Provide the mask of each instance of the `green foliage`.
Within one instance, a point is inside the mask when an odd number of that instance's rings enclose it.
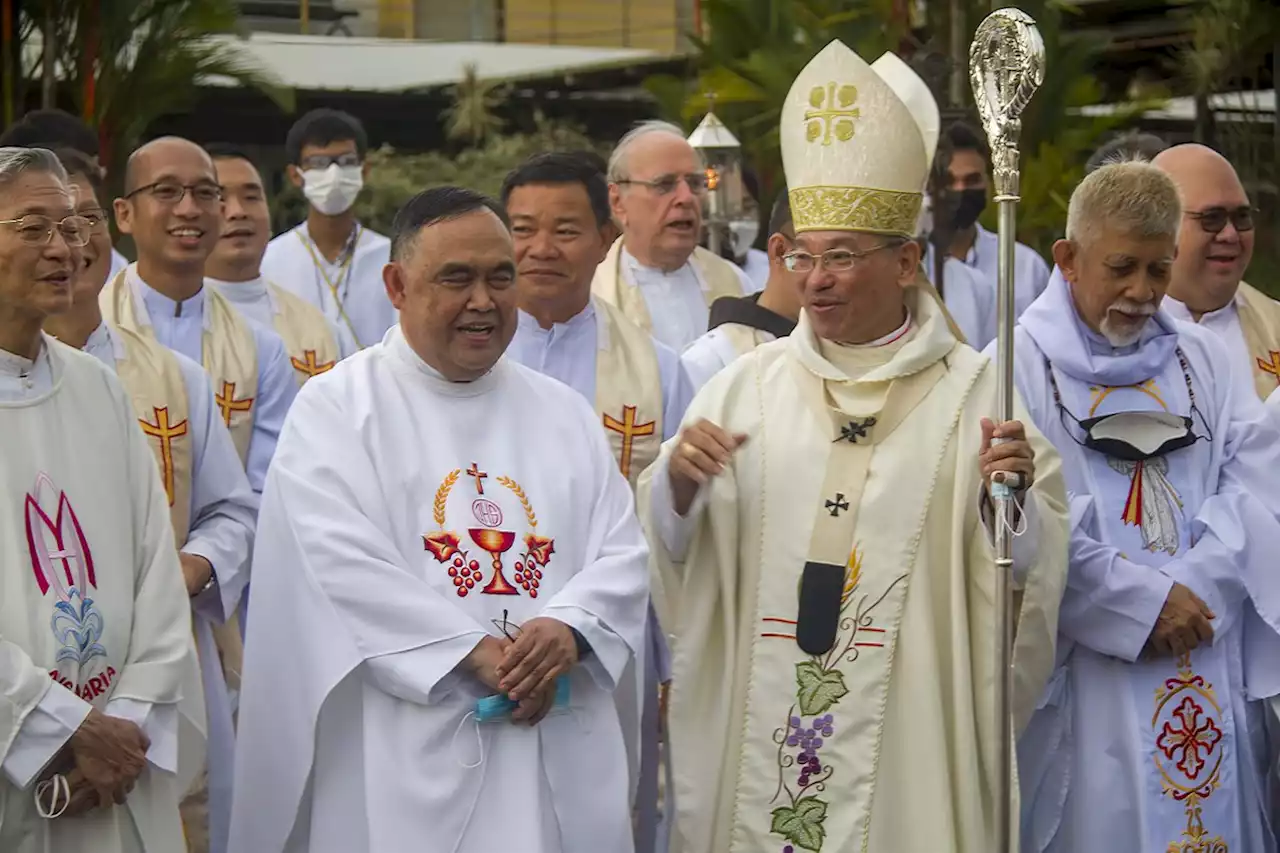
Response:
[[[479,78],[477,64],[471,63],[465,66],[463,80],[453,88],[454,103],[446,110],[447,134],[450,140],[477,144],[502,131],[503,121],[495,112],[501,105],[505,93],[497,84]]]
[[[58,63],[67,73],[77,112],[85,114],[87,92],[93,91],[91,122],[99,129],[107,148],[104,166],[118,177],[125,158],[156,118],[188,107],[196,97],[198,80],[223,76],[265,93],[286,110],[293,110],[293,92],[256,66],[240,48],[209,35],[235,33],[240,19],[236,0],[43,0],[55,5],[53,43],[59,47]],[[38,77],[39,60],[30,75]]]
[[[602,148],[575,126],[553,122],[535,115],[535,131],[526,134],[488,135],[483,144],[462,150],[455,156],[440,152],[406,154],[385,146],[369,153],[368,160],[371,167],[366,186],[356,204],[356,211],[362,222],[382,233],[387,233],[397,210],[416,193],[434,186],[449,185],[463,186],[497,197],[503,180],[512,169],[534,154],[552,150],[591,150],[607,157],[609,147]],[[277,199],[274,220],[277,232],[300,222],[306,216],[306,202],[299,192],[291,190]]]

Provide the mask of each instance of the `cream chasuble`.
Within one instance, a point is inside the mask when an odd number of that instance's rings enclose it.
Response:
[[[251,326],[214,288],[205,287],[208,316],[203,336],[202,363],[212,382],[216,402],[230,431],[242,464],[247,462],[254,421],[253,409],[258,389],[257,349]],[[129,281],[127,269],[115,277],[104,289],[100,297],[104,319],[117,328],[148,339],[154,339],[149,316],[139,295]]]
[[[622,262],[624,238],[619,238],[613,245],[597,269],[592,284],[592,293],[621,310],[624,316],[647,332],[653,331],[653,319],[638,286],[630,280]],[[739,297],[743,292],[742,281],[731,264],[699,246],[695,249],[688,262],[701,286],[703,298],[708,309],[716,299],[726,296]]]
[[[595,300],[599,343],[596,361],[596,410],[600,414],[607,439],[622,473],[634,488],[642,471],[656,459],[661,446],[663,417],[663,386],[653,342],[649,335],[623,316],[618,308],[602,300]]]
[[[980,419],[996,410],[996,376],[988,360],[956,341],[934,299],[912,289],[907,304],[921,325],[896,349],[844,348],[816,340],[805,318],[789,338],[756,348],[714,377],[690,407],[685,424],[705,417],[729,432],[748,435],[731,463],[696,500],[685,522],[688,549],[676,554],[659,513],[671,513],[667,468],[672,441],[642,479],[639,502],[655,553],[654,599],[676,643],[669,732],[677,763],[675,853],[745,853],[764,850],[991,853],[994,743],[994,560],[979,512]],[[1028,719],[1052,669],[1057,607],[1065,577],[1066,506],[1057,456],[1034,430],[1028,431],[1039,460],[1030,516],[1042,558],[1025,581],[1016,646],[1015,723]]]
[[[1257,393],[1262,400],[1266,400],[1280,385],[1280,304],[1247,283],[1241,282],[1237,290],[1236,301],[1239,320],[1250,359],[1250,367]]]
[[[173,354],[151,339],[117,328],[114,336],[120,343],[121,357],[116,359],[116,372],[129,397],[143,432],[156,459],[167,497],[175,543],[185,543],[189,532],[193,468],[191,431],[188,420],[189,407],[183,377]]]

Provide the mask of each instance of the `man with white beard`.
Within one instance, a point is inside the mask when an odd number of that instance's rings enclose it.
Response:
[[[303,386],[271,468],[260,517],[240,727],[231,850],[249,853],[404,853],[410,849],[470,853],[592,851],[632,851],[627,752],[613,694],[644,641],[648,595],[647,550],[630,493],[592,407],[577,391],[503,357],[516,329],[516,262],[504,211],[496,202],[468,190],[442,186],[416,195],[397,215],[385,283],[402,320],[384,339]]]
[[[1202,328],[1172,320],[1160,305],[1171,280],[1182,213],[1177,190],[1167,175],[1149,163],[1129,162],[1104,166],[1085,178],[1071,197],[1065,238],[1053,247],[1057,268],[1046,291],[1022,316],[1016,331],[1016,381],[1033,419],[1062,453],[1071,506],[1070,574],[1060,613],[1057,670],[1019,746],[1019,773],[1023,796],[1022,851],[1057,853],[1105,851],[1259,851],[1276,849],[1263,805],[1266,789],[1260,699],[1280,693],[1280,580],[1275,569],[1280,527],[1273,513],[1280,440],[1223,366],[1230,358],[1221,340]]]
[[[721,296],[743,296],[745,278],[734,265],[697,245],[702,232],[702,204],[708,188],[705,164],[677,127],[664,122],[645,122],[625,134],[613,151],[608,164],[611,209],[622,233],[599,266],[592,284],[594,294],[621,309],[624,316],[679,354],[707,330],[710,305]]]

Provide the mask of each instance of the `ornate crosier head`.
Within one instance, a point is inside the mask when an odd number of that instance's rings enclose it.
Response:
[[[1032,18],[1016,8],[1001,8],[989,15],[978,27],[970,49],[970,78],[981,120],[990,144],[997,202],[1009,198],[1017,199],[1019,191],[1018,144],[1021,128],[1021,115],[1034,93],[1044,81],[1045,57],[1043,40]]]

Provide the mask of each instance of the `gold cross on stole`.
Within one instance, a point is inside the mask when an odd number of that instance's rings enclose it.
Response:
[[[291,357],[291,364],[296,370],[310,378],[326,372],[334,367],[337,362],[331,361],[318,364],[316,350],[304,350],[302,359]]]
[[[1272,375],[1276,377],[1278,386],[1280,383],[1280,351],[1269,351],[1268,354],[1270,361],[1266,361],[1261,357],[1256,358],[1256,363],[1259,370]]]
[[[232,412],[247,412],[251,410],[254,401],[252,397],[239,400],[235,400],[235,391],[236,383],[223,380],[221,393],[215,395],[215,400],[222,412],[224,422],[229,429],[231,425]]]
[[[170,425],[167,407],[154,407],[155,424],[140,418],[139,422],[144,433],[158,440],[160,448],[162,478],[169,505],[173,506],[175,500],[174,465],[172,449],[173,440],[188,433],[188,424],[186,420]]]
[[[636,423],[637,406],[623,406],[623,417],[621,421],[607,414],[603,415],[603,423],[606,429],[619,433],[622,437],[622,445],[619,462],[621,472],[625,478],[629,478],[634,438],[652,435],[655,431],[655,422],[651,421],[640,424]]]

